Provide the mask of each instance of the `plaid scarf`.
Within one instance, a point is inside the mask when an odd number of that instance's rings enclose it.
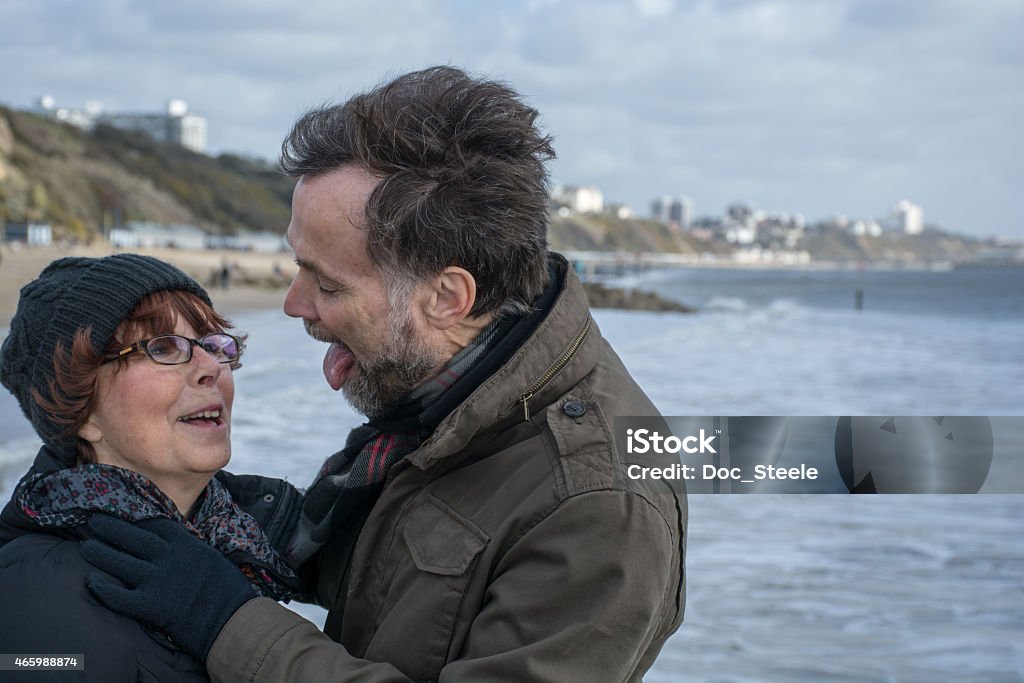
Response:
[[[298,578],[272,547],[266,535],[255,519],[238,507],[225,487],[214,477],[201,495],[201,503],[191,518],[185,518],[170,499],[154,483],[139,473],[111,465],[85,464],[76,467],[43,472],[31,472],[19,482],[12,497],[17,509],[31,521],[33,526],[45,529],[63,529],[83,525],[94,512],[108,514],[130,521],[166,517],[183,525],[193,534],[219,551],[239,567],[259,594],[278,600],[289,599]]]
[[[326,459],[305,495],[300,522],[287,551],[287,561],[298,568],[324,546],[330,537],[333,524],[337,521],[344,522],[361,521],[378,497],[390,468],[404,457],[418,448],[440,422],[479,382],[466,382],[472,369],[480,367],[482,361],[520,318],[494,320],[472,342],[453,357],[436,376],[416,388],[387,414],[373,418],[350,432],[344,448]]]

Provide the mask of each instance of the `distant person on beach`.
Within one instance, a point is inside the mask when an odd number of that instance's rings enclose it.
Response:
[[[288,609],[241,586],[229,594],[221,577],[236,572],[231,563],[182,529],[164,539],[144,540],[111,523],[108,553],[121,559],[97,564],[115,573],[120,562],[128,590],[94,585],[101,601],[153,624],[190,649],[217,681],[638,681],[683,617],[686,500],[659,481],[628,481],[612,436],[613,416],[658,414],[594,325],[579,281],[563,257],[546,250],[549,203],[545,162],[554,156],[549,140],[536,127],[537,113],[504,83],[474,78],[455,68],[437,67],[406,74],[343,103],[316,108],[299,119],[283,144],[282,167],[297,180],[288,235],[299,268],[286,297],[284,312],[303,321],[310,335],[330,345],[322,364],[327,383],[369,418],[323,466],[304,496],[301,518],[288,553],[315,599],[329,610],[324,632]],[[175,588],[159,580],[185,555],[203,581],[194,583],[191,601],[211,606],[199,612],[182,605]]]
[[[226,258],[224,258],[218,271],[217,270],[218,285],[221,289],[226,290],[230,287],[231,281],[232,269]]]
[[[53,660],[58,655],[80,658],[62,665],[85,671],[3,671],[2,681],[208,681],[204,664],[188,654],[190,638],[204,638],[198,626],[176,644],[148,628],[146,619],[121,616],[98,603],[86,587],[87,578],[115,592],[120,585],[85,562],[78,552],[98,526],[115,518],[137,522],[104,535],[117,543],[119,533],[142,534],[154,549],[167,547],[176,559],[159,579],[186,612],[195,609],[195,585],[207,586],[225,596],[286,598],[297,585],[295,575],[276,552],[272,540],[252,516],[241,509],[216,474],[229,460],[233,374],[242,354],[242,340],[228,333],[229,323],[215,311],[201,286],[177,268],[149,256],[122,254],[101,258],[66,258],[55,261],[23,289],[0,354],[0,376],[45,444],[0,515],[0,651]],[[236,490],[247,488],[252,501],[274,494],[280,505],[299,502],[299,494],[282,482],[244,476],[233,483]],[[178,553],[175,530],[224,561],[226,570],[209,576],[190,561],[191,546]],[[229,599],[218,608],[231,609]]]

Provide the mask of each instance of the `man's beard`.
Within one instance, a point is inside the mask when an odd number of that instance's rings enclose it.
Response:
[[[434,374],[446,360],[418,337],[411,318],[406,311],[392,310],[389,315],[387,338],[380,344],[380,354],[369,358],[354,358],[354,366],[341,388],[342,393],[355,410],[369,417],[377,417],[385,414],[409,394],[412,390]],[[323,341],[336,341],[315,323],[304,321],[307,333],[314,338]]]

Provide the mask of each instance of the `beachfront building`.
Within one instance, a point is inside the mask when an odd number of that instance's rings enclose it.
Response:
[[[35,113],[59,120],[85,130],[91,130],[101,124],[123,129],[141,132],[158,141],[177,145],[205,155],[207,147],[207,121],[205,117],[189,111],[187,103],[180,99],[169,99],[165,112],[145,113],[105,113],[99,101],[88,101],[84,110],[57,107],[54,98],[47,95],[39,98],[36,103]]]
[[[769,264],[773,265],[802,266],[809,264],[812,260],[811,254],[805,250],[789,250],[767,249],[757,244],[753,244],[736,249],[731,256],[731,260],[735,263],[748,265]]]
[[[865,220],[857,219],[849,228],[851,233],[856,236],[868,236],[877,237],[882,235],[882,227],[878,221],[872,220]]]
[[[686,230],[690,228],[692,224],[693,214],[693,200],[686,196],[673,200],[669,208],[669,218],[671,222],[679,226],[681,229]]]
[[[50,224],[42,223],[6,223],[3,227],[0,241],[8,243],[19,243],[31,246],[49,246],[52,242],[52,228]]]
[[[122,228],[115,228],[110,231],[109,238],[111,246],[119,248],[148,248],[159,247],[189,249],[205,249],[207,245],[208,235],[198,227],[190,225],[168,225],[149,222],[135,221],[130,221]]]
[[[629,205],[622,203],[610,203],[605,206],[605,213],[621,220],[627,220],[633,218],[633,210]]]
[[[907,234],[912,235],[920,234],[922,232],[924,223],[923,218],[923,208],[908,200],[904,199],[897,203],[893,209],[892,214],[895,220],[897,229]]]
[[[765,215],[763,211],[748,203],[744,202],[734,202],[727,206],[726,211],[726,216],[727,222],[748,227],[754,226],[759,222],[764,219]]]
[[[802,226],[802,221],[786,213],[772,213],[766,215],[756,223],[757,243],[766,248],[772,250],[793,250],[804,236],[804,230]]]
[[[225,249],[259,253],[271,253],[288,252],[289,248],[282,234],[265,231],[242,231],[235,235],[218,237],[210,237],[207,242],[207,248]]]
[[[665,196],[654,199],[651,204],[651,218],[656,221],[666,224],[669,222],[669,212],[672,200],[671,196]]]
[[[734,223],[726,226],[725,235],[726,241],[731,244],[746,245],[753,245],[757,238],[757,227]]]
[[[654,200],[651,205],[651,218],[660,222],[680,229],[687,230],[692,226],[694,209],[693,200],[686,196],[678,197],[664,196]]]
[[[87,101],[84,109],[76,109],[65,107],[57,107],[55,98],[49,95],[43,95],[36,99],[34,106],[31,110],[33,113],[60,121],[84,130],[91,130],[95,125],[95,120],[102,111],[102,103],[93,100]]]
[[[165,113],[126,113],[101,115],[96,123],[103,123],[118,128],[143,132],[158,141],[174,144],[191,150],[198,153],[205,153],[207,145],[207,123],[205,117],[189,112],[187,103],[180,99],[173,99],[168,102]]]
[[[551,199],[553,204],[560,209],[565,209],[570,213],[602,213],[604,209],[604,203],[603,194],[598,188],[590,186],[556,186],[552,192]]]

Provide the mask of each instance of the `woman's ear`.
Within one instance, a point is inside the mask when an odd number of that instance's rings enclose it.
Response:
[[[102,432],[91,416],[82,426],[78,432],[78,436],[91,444],[95,444],[103,440],[103,436]]]

